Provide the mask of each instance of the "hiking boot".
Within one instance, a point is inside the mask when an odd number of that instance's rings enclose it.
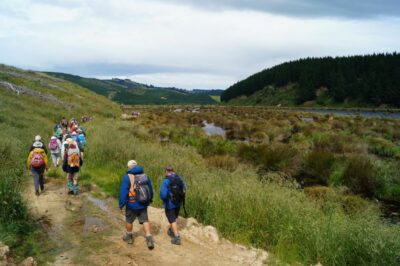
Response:
[[[133,235],[131,234],[126,233],[123,237],[123,241],[124,241],[128,244],[133,244]]]
[[[178,236],[174,236],[171,240],[171,243],[177,245],[181,245],[181,239],[179,235]]]
[[[152,250],[153,248],[154,250],[154,245],[153,240],[151,234],[150,236],[146,236],[146,241],[148,249]]]
[[[40,195],[40,192],[39,191],[35,191],[35,195],[38,196]]]
[[[167,231],[168,237],[169,235],[172,239],[174,236],[174,234],[171,228],[170,227]]]

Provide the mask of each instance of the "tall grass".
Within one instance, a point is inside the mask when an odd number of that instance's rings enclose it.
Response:
[[[188,182],[188,197],[187,201],[189,213],[204,223],[216,226],[223,235],[233,240],[268,249],[281,260],[288,262],[299,262],[310,264],[319,261],[325,265],[395,265],[400,259],[400,228],[396,226],[390,227],[383,223],[376,208],[362,208],[347,215],[342,206],[343,202],[333,199],[328,201],[322,206],[302,193],[289,186],[284,186],[271,182],[261,182],[254,168],[240,164],[233,172],[211,167],[193,148],[172,144],[163,144],[148,142],[131,136],[125,131],[118,131],[118,125],[123,127],[136,126],[130,122],[117,122],[117,126],[107,127],[109,121],[98,127],[108,130],[93,130],[90,149],[88,149],[86,171],[91,173],[90,178],[111,193],[117,196],[119,183],[126,170],[125,164],[129,159],[134,158],[142,165],[153,181],[157,192],[163,177],[163,166],[171,163]],[[161,206],[161,202],[156,194],[155,206]]]

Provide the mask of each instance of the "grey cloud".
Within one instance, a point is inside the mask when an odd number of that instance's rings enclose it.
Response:
[[[221,0],[217,1],[213,0],[204,0],[200,1],[196,0],[153,0],[160,2],[173,2],[178,4],[189,5],[203,8],[219,10],[232,9],[236,9],[253,10],[276,14],[291,16],[320,17],[336,17],[359,18],[369,18],[381,16],[400,16],[400,2],[397,0]]]

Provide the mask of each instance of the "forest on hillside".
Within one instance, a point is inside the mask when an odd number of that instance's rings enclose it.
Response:
[[[262,71],[251,76],[229,87],[221,96],[222,101],[227,102],[235,98],[242,96],[249,96],[256,92],[269,86],[273,86],[279,88],[294,84],[296,95],[296,104],[302,104],[308,101],[316,100],[318,91],[324,91],[333,103],[341,103],[348,101],[374,106],[387,105],[400,107],[400,53],[395,53],[378,54],[359,56],[338,57],[310,58],[287,62]]]

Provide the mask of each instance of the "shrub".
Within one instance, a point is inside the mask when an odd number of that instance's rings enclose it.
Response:
[[[199,153],[206,157],[217,155],[234,154],[236,151],[236,146],[230,141],[218,136],[214,136],[214,137],[204,139],[201,144],[201,146],[199,149]]]
[[[237,167],[239,162],[238,161],[235,157],[227,155],[216,155],[207,158],[207,163],[212,166],[218,168],[224,169],[229,171],[233,171],[236,170]]]
[[[260,156],[258,147],[254,145],[244,144],[246,143],[241,143],[238,147],[238,151],[237,153],[238,157],[244,160],[244,161],[251,162],[257,164],[261,162],[261,158]]]
[[[295,149],[290,146],[285,144],[280,144],[278,143],[273,145],[260,145],[258,148],[260,156],[261,163],[263,167],[268,170],[277,171],[282,171],[287,172],[295,169],[291,169],[292,164],[295,158],[298,153]]]
[[[304,173],[307,177],[312,179],[315,183],[323,185],[327,185],[329,180],[329,179],[335,159],[332,153],[324,151],[313,151],[307,155],[304,164],[304,170],[303,168]]]
[[[370,160],[367,156],[354,155],[350,158],[347,166],[343,174],[343,183],[350,188],[353,192],[362,194],[368,197],[374,196],[375,193],[379,188],[381,184],[377,178],[377,172],[374,166]]]

